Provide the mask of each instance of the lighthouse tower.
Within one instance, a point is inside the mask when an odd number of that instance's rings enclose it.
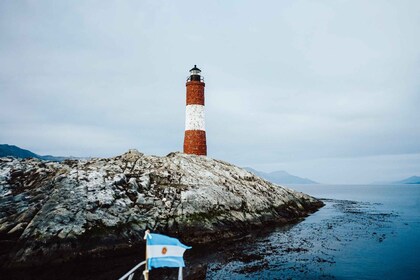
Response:
[[[203,77],[201,77],[201,70],[195,66],[190,70],[190,75],[187,80],[186,87],[186,119],[185,126],[184,149],[184,153],[188,154],[203,155],[207,155],[206,134],[205,129],[204,106],[204,89],[205,85]]]

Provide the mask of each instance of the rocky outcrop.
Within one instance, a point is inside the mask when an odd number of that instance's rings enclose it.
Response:
[[[270,224],[290,222],[307,215],[323,205],[320,201],[302,193],[272,184],[240,168],[225,162],[206,157],[174,153],[161,157],[144,155],[135,150],[113,158],[84,160],[67,160],[61,163],[29,159],[0,158],[0,260],[6,266],[30,265],[54,261],[63,261],[82,255],[93,255],[104,250],[124,249],[141,243],[145,229],[176,236],[187,244],[202,243],[242,234],[254,227]]]

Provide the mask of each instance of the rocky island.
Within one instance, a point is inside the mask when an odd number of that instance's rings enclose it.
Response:
[[[202,244],[220,239],[241,236],[253,228],[269,225],[293,222],[317,210],[324,203],[312,197],[271,183],[243,169],[222,161],[202,156],[189,155],[181,153],[171,153],[164,157],[144,155],[136,150],[131,150],[123,155],[111,158],[54,162],[32,159],[0,158],[0,265],[4,267],[18,267],[63,262],[82,256],[90,258],[107,251],[120,251],[143,243],[143,234],[146,229],[175,236],[188,244]]]

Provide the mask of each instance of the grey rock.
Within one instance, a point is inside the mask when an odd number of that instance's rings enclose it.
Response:
[[[145,194],[139,194],[137,198],[136,203],[137,204],[141,205],[146,203],[146,201],[144,195]]]
[[[238,236],[255,227],[289,222],[304,217],[323,205],[320,201],[307,195],[268,182],[243,169],[222,161],[200,156],[172,153],[165,157],[147,156],[135,150],[131,150],[123,155],[107,159],[67,160],[60,163],[29,159],[0,158],[0,241],[15,242],[16,246],[5,252],[1,259],[7,259],[6,266],[30,265],[58,261],[62,255],[73,256],[87,255],[114,248],[124,249],[136,243],[140,244],[145,229],[175,236],[187,243],[204,243],[220,238]]]

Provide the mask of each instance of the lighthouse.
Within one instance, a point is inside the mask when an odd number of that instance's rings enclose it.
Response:
[[[196,65],[190,70],[190,74],[187,79],[186,86],[186,116],[185,125],[184,148],[184,153],[188,154],[203,155],[207,155],[206,135],[205,128],[204,106],[205,102],[204,93],[204,89],[205,85],[203,77],[201,77],[201,70]]]

